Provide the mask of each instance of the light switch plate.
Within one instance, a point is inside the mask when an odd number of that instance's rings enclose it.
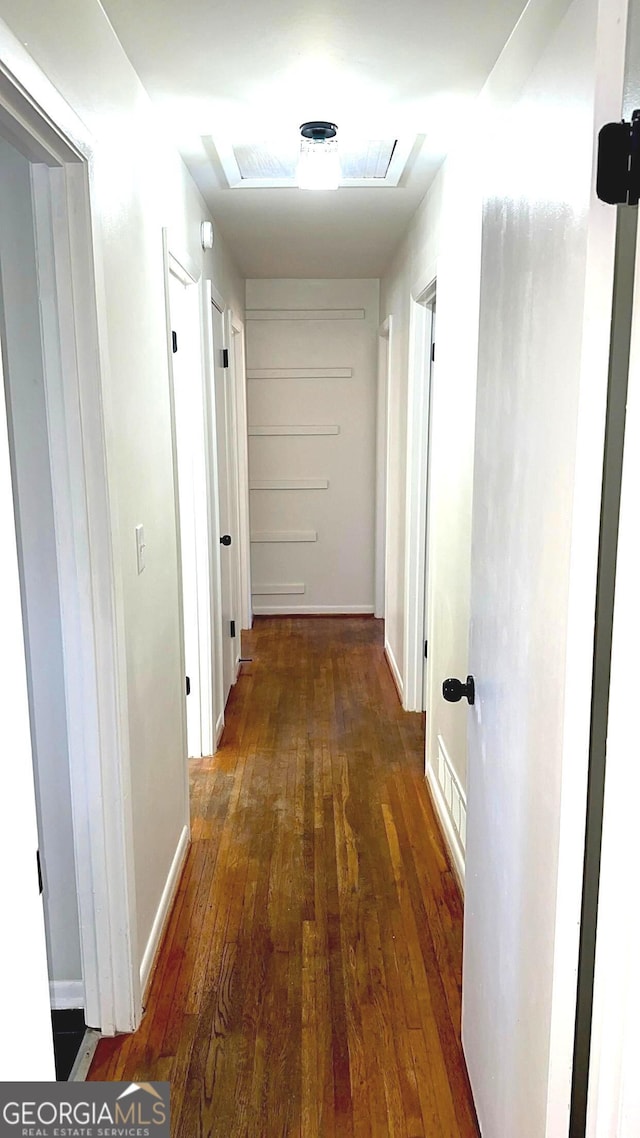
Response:
[[[145,557],[146,548],[143,525],[137,525],[135,528],[136,539],[137,565],[138,574],[142,573],[145,567],[146,562]]]

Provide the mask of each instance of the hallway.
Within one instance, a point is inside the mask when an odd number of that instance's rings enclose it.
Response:
[[[101,1040],[89,1078],[96,1080],[171,1080],[174,1136],[227,1135],[267,1138],[347,1138],[352,1135],[467,1138],[478,1135],[460,1043],[462,904],[430,803],[423,774],[424,750],[422,716],[402,712],[383,653],[382,622],[369,618],[262,618],[242,640],[246,663],[228,704],[226,732],[217,756],[192,763],[192,846],[160,953],[143,1024],[137,1034]]]

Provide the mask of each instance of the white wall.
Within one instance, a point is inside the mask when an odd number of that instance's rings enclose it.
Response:
[[[0,263],[6,361],[5,375],[18,525],[18,543],[25,627],[32,743],[44,889],[43,893],[50,979],[54,984],[54,999],[63,992],[82,1003],[82,981],[72,825],[59,595],[41,342],[29,162],[0,137],[0,182],[3,203],[0,212]]]
[[[247,280],[247,353],[251,529],[255,539],[252,543],[252,585],[254,612],[374,612],[374,558],[375,462],[379,288],[378,280],[275,280]],[[329,483],[326,489],[255,489],[256,481],[307,478]],[[251,434],[253,428],[270,426],[337,427],[337,433]],[[291,369],[293,376],[285,378],[257,378],[254,373],[266,369]],[[337,310],[350,318],[314,319],[303,315],[318,310]],[[295,369],[318,369],[318,378],[296,378]],[[336,368],[352,374],[328,379],[321,373]],[[298,310],[296,319],[274,318],[289,310]],[[269,319],[253,319],[252,311],[274,313]],[[282,590],[277,596],[259,590],[274,585]],[[293,585],[305,591],[289,592],[282,587]]]
[[[180,662],[177,558],[161,228],[168,227],[171,251],[202,267],[225,298],[241,315],[243,308],[243,285],[219,237],[213,253],[203,256],[199,241],[200,222],[209,215],[181,160],[167,143],[147,97],[97,0],[58,0],[45,8],[36,0],[2,0],[3,19],[92,133],[95,148],[92,189],[92,214],[99,260],[99,315],[103,346],[109,369],[105,391],[111,497],[115,537],[120,549],[120,606],[126,647],[139,956],[142,960],[188,809],[185,792],[181,705],[185,694]],[[145,525],[147,567],[142,575],[136,569],[135,525]]]

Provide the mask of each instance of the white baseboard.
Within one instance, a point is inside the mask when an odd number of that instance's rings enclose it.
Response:
[[[293,615],[372,615],[374,611],[374,605],[338,605],[334,606],[312,605],[292,606],[254,605],[253,609],[254,615],[280,615],[284,616]]]
[[[60,1010],[79,1009],[84,1008],[85,1001],[84,984],[80,979],[79,981],[50,981],[49,987],[51,1008],[54,1010]]]
[[[404,686],[402,677],[392,649],[387,640],[385,638],[384,652],[401,702],[404,707]]]
[[[464,893],[465,875],[466,807],[466,796],[455,772],[442,738],[438,735],[438,771],[430,762],[426,768],[426,777],[436,812],[462,890]]]
[[[179,883],[181,873],[188,850],[190,840],[189,829],[186,824],[182,830],[163,891],[140,967],[140,983],[144,1002],[167,918]]]
[[[215,732],[214,745],[214,749],[217,750],[223,733],[225,724],[224,720],[224,716],[225,715],[221,714],[218,719],[216,725]]]

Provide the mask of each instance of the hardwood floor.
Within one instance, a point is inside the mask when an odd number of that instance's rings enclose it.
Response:
[[[244,654],[252,657],[231,694],[223,743],[216,756],[192,763],[192,844],[155,973],[144,1021],[137,1034],[100,1042],[89,1078],[172,1081],[173,1138],[390,1138],[477,1138],[478,1132],[460,1042],[462,904],[423,781],[423,717],[402,711],[382,650],[382,621],[358,618],[259,618],[243,640]]]

